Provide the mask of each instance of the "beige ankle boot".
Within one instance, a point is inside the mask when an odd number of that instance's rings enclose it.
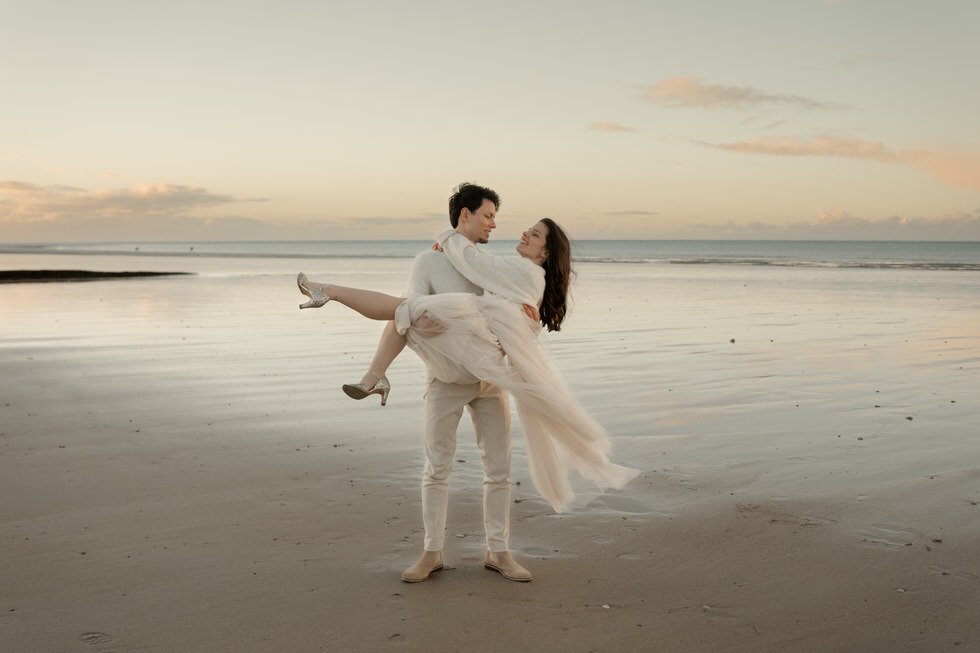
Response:
[[[488,551],[486,555],[484,563],[485,567],[498,572],[506,578],[513,581],[522,582],[532,581],[533,576],[529,571],[516,562],[508,551],[498,552],[492,552]]]
[[[401,577],[403,581],[411,583],[420,582],[429,579],[432,573],[443,569],[443,557],[441,551],[423,551],[423,553],[417,562],[410,567],[403,573]]]

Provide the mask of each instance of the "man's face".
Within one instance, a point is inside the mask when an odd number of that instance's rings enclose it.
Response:
[[[468,208],[463,208],[458,224],[457,231],[473,242],[483,244],[489,241],[490,235],[495,226],[496,209],[492,201],[485,198],[478,210],[471,213]]]

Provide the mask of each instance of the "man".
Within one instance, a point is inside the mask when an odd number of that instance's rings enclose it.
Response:
[[[448,482],[456,447],[456,432],[464,407],[469,410],[481,455],[484,473],[484,523],[487,545],[484,565],[513,581],[530,581],[533,575],[514,560],[509,552],[510,474],[511,439],[509,401],[505,391],[464,373],[453,384],[428,377],[425,395],[425,448],[426,460],[422,485],[422,509],[425,532],[424,549],[420,559],[402,574],[402,581],[419,582],[429,579],[432,573],[443,568],[443,553],[448,502]],[[500,204],[499,196],[491,189],[465,183],[457,187],[449,202],[450,223],[455,230],[475,243],[487,243],[495,226],[496,212]],[[413,264],[408,291],[414,294],[435,294],[447,292],[483,293],[483,289],[464,278],[441,252],[431,251],[419,255]]]

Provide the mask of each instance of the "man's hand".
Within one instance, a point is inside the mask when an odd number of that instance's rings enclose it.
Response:
[[[430,316],[427,310],[417,319],[413,322],[411,327],[420,337],[431,337],[445,332],[448,328],[446,324]]]

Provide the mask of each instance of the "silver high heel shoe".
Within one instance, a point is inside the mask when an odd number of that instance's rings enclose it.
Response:
[[[379,375],[372,370],[368,372],[379,380],[370,389],[366,384],[362,383],[352,384],[344,384],[342,387],[343,391],[350,397],[357,400],[363,399],[370,395],[377,394],[381,394],[381,406],[385,406],[390,389],[390,385],[388,379],[384,376]]]
[[[310,287],[308,279],[304,273],[299,273],[297,279],[297,284],[301,292],[306,296],[310,297],[310,301],[299,305],[299,309],[312,308],[319,308],[332,299],[327,295],[319,287]]]

